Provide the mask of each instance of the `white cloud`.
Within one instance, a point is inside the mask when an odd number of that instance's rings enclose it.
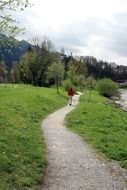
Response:
[[[35,6],[28,8],[23,12],[14,14],[15,16],[20,22],[22,26],[26,28],[26,33],[23,38],[29,39],[37,36],[41,37],[46,35],[55,42],[56,47],[60,48],[63,46],[67,52],[72,51],[76,54],[92,55],[100,59],[105,59],[110,61],[114,60],[117,64],[127,64],[127,53],[127,35],[126,37],[127,29],[126,25],[127,19],[127,4],[126,0],[52,0],[32,0]]]

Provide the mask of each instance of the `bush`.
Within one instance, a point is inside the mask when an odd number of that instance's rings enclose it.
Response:
[[[118,96],[119,94],[118,88],[117,84],[110,79],[105,79],[107,78],[100,80],[99,80],[97,84],[97,88],[99,92],[99,94],[104,96],[107,97]]]
[[[91,76],[89,76],[86,80],[86,85],[88,89],[94,89],[96,84],[96,80]]]
[[[72,88],[72,84],[70,80],[64,80],[62,83],[63,88],[64,86],[65,91],[67,91],[71,86]]]
[[[71,88],[72,88],[74,92],[79,91],[79,88],[72,84],[70,80],[64,80],[62,83],[63,88],[64,86],[65,91],[68,91],[70,87]]]

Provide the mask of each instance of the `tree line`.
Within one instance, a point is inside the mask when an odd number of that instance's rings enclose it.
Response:
[[[92,57],[83,57],[82,60],[83,58],[85,62],[88,70],[89,75],[91,75],[96,79],[109,78],[117,82],[122,82],[127,81],[127,66],[122,65],[118,65],[113,62],[114,63],[108,63],[110,62],[99,60],[99,62],[96,58]]]
[[[62,82],[64,79],[64,83],[69,77],[70,79],[70,83],[74,84],[75,85],[84,80],[85,76],[87,75],[87,71],[86,66],[83,62],[77,61],[72,55],[68,56],[67,56],[61,52],[57,52],[54,48],[52,42],[49,40],[44,40],[40,43],[38,40],[34,40],[34,45],[30,46],[19,62],[13,62],[12,67],[8,69],[6,65],[3,60],[0,63],[0,83],[5,82],[20,83],[31,84],[37,86],[50,86],[56,84],[57,88]]]
[[[62,82],[66,86],[72,85],[77,86],[81,86],[81,88],[88,83],[92,84],[92,80],[96,79],[96,80],[104,78],[110,78],[115,81],[123,81],[127,80],[127,66],[117,65],[114,63],[110,63],[102,61],[98,61],[96,58],[87,56],[85,57],[82,56],[77,59],[72,54],[68,56],[64,54],[63,49],[59,52],[55,51],[53,44],[50,40],[44,40],[41,42],[35,38],[34,45],[30,46],[19,62],[13,62],[12,67],[8,69],[4,61],[0,61],[0,83],[6,82],[31,84],[37,86],[50,86],[56,84],[57,88]]]

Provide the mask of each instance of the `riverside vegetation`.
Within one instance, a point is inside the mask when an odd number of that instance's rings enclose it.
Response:
[[[0,99],[1,97],[0,106],[0,167],[0,190],[12,190],[16,189],[20,190],[36,190],[38,186],[42,181],[43,176],[46,163],[46,150],[44,140],[42,136],[42,132],[40,127],[42,119],[47,115],[60,107],[64,106],[67,101],[64,91],[62,94],[56,94],[56,90],[47,88],[34,87],[26,85],[8,85],[0,85]]]
[[[126,113],[112,105],[111,101],[108,99],[99,95],[96,91],[92,91],[92,97],[90,101],[89,98],[89,93],[86,91],[84,91],[84,95],[82,95],[80,99],[80,103],[76,109],[70,113],[69,114],[66,119],[66,123],[68,127],[69,128],[80,135],[84,141],[86,141],[90,144],[98,151],[105,154],[108,158],[116,160],[121,164],[121,166],[127,169],[127,113]]]

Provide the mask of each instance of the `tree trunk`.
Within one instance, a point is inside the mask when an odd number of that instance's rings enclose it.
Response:
[[[59,82],[57,78],[56,80],[57,92],[58,94],[59,92]]]

